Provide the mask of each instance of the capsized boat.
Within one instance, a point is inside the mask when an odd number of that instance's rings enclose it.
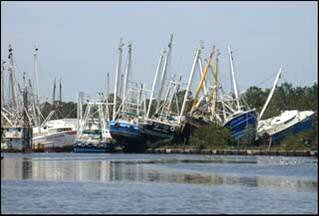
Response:
[[[272,143],[279,142],[289,135],[293,134],[297,134],[300,132],[304,131],[313,127],[314,119],[315,112],[311,111],[285,110],[278,116],[259,121],[257,133],[258,133],[258,137],[269,136]]]

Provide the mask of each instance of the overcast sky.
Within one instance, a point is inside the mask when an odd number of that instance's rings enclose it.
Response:
[[[22,2],[1,2],[1,60],[7,60],[8,52],[8,45],[12,44],[17,67],[16,76],[21,79],[23,71],[29,74],[33,79],[33,53],[34,45],[39,46],[39,60],[40,64],[39,79],[41,96],[51,99],[54,78],[62,78],[63,88],[63,97],[64,101],[75,100],[79,91],[91,93],[99,91],[105,91],[106,83],[106,73],[110,72],[111,88],[113,89],[119,39],[123,37],[124,43],[132,42],[133,48],[132,72],[134,80],[145,83],[150,90],[161,48],[166,47],[168,42],[170,32],[174,34],[172,57],[172,71],[181,76],[186,83],[192,65],[195,51],[201,39],[204,43],[203,57],[207,56],[213,45],[220,49],[220,78],[225,88],[230,90],[229,59],[226,46],[230,43],[234,51],[234,64],[239,90],[242,91],[250,86],[255,85],[264,88],[270,88],[281,63],[283,67],[283,79],[297,86],[311,85],[317,78],[318,26],[317,2]],[[126,55],[127,48],[123,51]]]

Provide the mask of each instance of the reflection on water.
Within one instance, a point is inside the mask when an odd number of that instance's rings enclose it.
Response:
[[[232,161],[227,161],[224,166],[225,161],[216,160],[180,159],[134,160],[107,160],[103,159],[95,160],[54,160],[51,158],[31,158],[33,157],[13,158],[8,157],[1,161],[1,180],[38,180],[61,181],[90,181],[113,182],[118,181],[141,182],[173,183],[190,184],[223,185],[240,185],[254,187],[276,187],[309,190],[317,190],[317,180],[312,178],[300,179],[294,179],[282,177],[280,178],[275,178],[271,176],[253,175],[246,175],[243,173],[240,175],[232,175],[225,173],[215,173],[211,171],[211,167],[207,166],[215,163],[222,166],[221,169],[229,169],[226,165]],[[249,160],[247,161],[237,161],[232,169],[234,169],[233,173],[236,173],[236,163],[244,163],[251,164],[252,168],[258,171],[266,167],[256,167],[258,162]],[[193,172],[189,169],[191,164],[201,165],[201,170],[197,172]],[[165,164],[174,164],[173,169],[165,166]]]

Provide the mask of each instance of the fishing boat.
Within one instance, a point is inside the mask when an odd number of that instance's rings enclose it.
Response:
[[[60,151],[71,150],[73,146],[77,132],[76,127],[77,124],[76,119],[69,118],[65,118],[51,119],[57,113],[57,109],[61,107],[62,101],[62,84],[60,78],[59,94],[60,100],[55,102],[55,90],[56,84],[54,80],[54,82],[52,103],[55,108],[44,118],[40,109],[40,95],[39,84],[38,71],[39,67],[38,54],[39,49],[36,46],[33,54],[34,60],[34,85],[31,84],[31,80],[29,80],[30,98],[30,116],[32,117],[33,133],[32,144],[32,148],[37,151]]]
[[[111,136],[109,132],[108,123],[109,110],[108,109],[109,105],[108,100],[108,93],[106,98],[104,98],[102,93],[99,93],[99,98],[93,98],[89,96],[84,99],[84,93],[80,92],[79,94],[77,110],[78,127],[77,131],[78,131],[76,139],[73,150],[76,153],[103,153],[111,151],[112,144],[112,140]],[[82,117],[83,101],[86,101],[86,108],[83,116]]]
[[[286,137],[290,135],[294,135],[313,127],[314,119],[314,113],[316,112],[312,111],[285,110],[278,116],[259,121],[257,134],[260,138],[264,136],[269,137],[269,141],[273,143],[277,143],[281,141]]]
[[[314,118],[315,112],[313,111],[307,111],[289,110],[283,111],[277,116],[262,120],[261,119],[267,108],[271,100],[273,95],[279,79],[281,77],[282,69],[282,65],[278,72],[272,88],[268,97],[264,105],[258,118],[259,118],[258,124],[257,135],[256,139],[262,139],[266,137],[269,141],[269,147],[273,143],[278,143],[286,137],[290,135],[294,135],[313,127]]]
[[[232,51],[229,45],[228,47],[229,54],[230,60],[230,66],[231,70],[232,82],[233,91],[235,98],[235,103],[233,111],[224,121],[223,126],[230,129],[232,136],[236,141],[238,145],[244,140],[251,145],[255,141],[258,121],[258,115],[255,109],[248,108],[248,105],[245,106],[240,102],[238,94],[236,81],[234,72]]]
[[[223,119],[220,116],[220,109],[218,97],[218,91],[220,84],[218,78],[218,57],[220,54],[218,49],[216,49],[214,45],[206,62],[204,69],[203,69],[200,56],[202,45],[200,45],[196,51],[195,57],[192,68],[189,78],[180,115],[180,121],[182,125],[181,130],[182,137],[187,140],[189,137],[192,130],[195,130],[201,127],[213,124],[221,124]],[[191,105],[190,111],[183,116],[190,91],[190,86],[195,75],[195,71],[197,64],[200,70],[200,77],[199,82],[196,88],[195,93]],[[213,85],[207,85],[206,81],[207,83],[210,73],[213,77],[213,81],[208,81]]]
[[[162,50],[158,64],[156,70],[155,76],[153,82],[148,108],[145,120],[142,124],[143,128],[143,133],[145,137],[147,143],[152,144],[166,140],[171,140],[175,137],[180,125],[178,122],[179,108],[178,98],[177,94],[181,83],[181,77],[177,79],[169,74],[168,66],[170,65],[171,60],[171,56],[173,41],[173,34],[170,34],[170,37],[167,49]],[[155,112],[150,116],[150,111],[155,101],[156,101]],[[157,93],[154,89],[158,89]]]
[[[142,84],[138,84],[133,82],[130,78],[131,74],[130,75],[132,47],[130,43],[128,46],[128,55],[127,62],[125,70],[125,74],[123,82],[123,86],[120,85],[119,79],[121,71],[122,54],[122,50],[123,44],[121,39],[118,49],[119,53],[118,61],[116,69],[115,82],[114,88],[113,111],[112,120],[110,120],[109,125],[109,130],[112,137],[116,142],[119,145],[123,147],[125,152],[140,152],[144,150],[145,138],[142,133],[143,129],[140,123],[144,121],[144,117],[146,113],[145,95],[145,91]],[[117,106],[117,99],[121,96],[122,100],[119,106]],[[117,94],[121,88],[122,95]]]
[[[65,119],[50,120],[46,122],[46,123],[39,127],[33,127],[33,138],[32,140],[34,149],[39,150],[53,151],[58,150],[63,150],[63,148],[72,148],[76,138],[77,130],[77,119],[71,119],[63,118]]]
[[[13,57],[13,49],[11,45],[9,45],[9,54],[8,58],[9,62],[8,73],[9,82],[8,83],[9,97],[7,103],[4,102],[4,82],[3,78],[4,68],[4,61],[2,61],[1,66],[1,129],[1,150],[12,150],[25,151],[31,149],[32,131],[31,122],[32,120],[28,112],[29,110],[29,101],[28,99],[30,96],[25,80],[26,80],[26,73],[23,73],[23,91],[21,88],[15,75],[15,69]]]
[[[111,151],[111,143],[109,140],[108,142],[103,140],[102,130],[98,129],[89,129],[91,130],[86,130],[82,131],[82,134],[80,138],[76,139],[73,150],[76,153],[106,153]]]

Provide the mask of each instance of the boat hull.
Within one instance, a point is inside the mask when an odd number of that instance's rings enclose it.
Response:
[[[301,121],[279,132],[272,134],[271,137],[272,142],[279,142],[283,140],[286,137],[290,135],[295,135],[301,132],[312,128],[313,126],[314,120],[313,116],[308,116],[308,117]]]
[[[194,128],[196,129],[202,127],[202,126],[206,126],[210,124],[210,122],[205,121],[202,119],[196,118],[189,115],[185,115],[185,125],[186,123],[188,124]]]
[[[143,129],[143,133],[147,142],[155,142],[164,140],[173,139],[176,134],[177,129],[178,129],[176,125],[164,124],[166,123],[155,121],[147,121],[146,123],[142,124]]]
[[[126,121],[111,121],[109,127],[110,133],[112,137],[117,143],[118,144],[124,147],[124,151],[127,152],[143,152],[145,147],[145,140],[146,142],[145,136],[142,132],[142,128],[140,125],[131,123]]]
[[[231,130],[232,136],[236,141],[238,144],[245,140],[245,142],[248,142],[249,144],[253,144],[255,140],[256,136],[258,120],[257,119],[257,114],[255,110],[249,110],[251,111],[246,111],[232,118],[225,123],[224,122],[224,127],[228,128]]]
[[[39,149],[40,148],[46,150],[44,149],[51,148],[61,148],[73,146],[74,142],[75,144],[76,134],[77,133],[74,129],[73,131],[66,131],[53,134],[40,136],[36,137],[33,137],[32,141],[35,148],[35,149]]]
[[[109,149],[107,148],[103,148],[92,146],[76,146],[73,151],[76,153],[105,153],[109,152]]]

